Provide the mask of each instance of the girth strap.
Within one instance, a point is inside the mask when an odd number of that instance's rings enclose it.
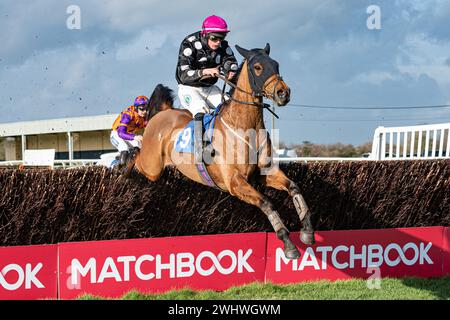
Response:
[[[197,169],[203,181],[210,187],[212,187],[216,189],[221,190],[215,183],[208,173],[206,166],[204,162],[196,164]]]

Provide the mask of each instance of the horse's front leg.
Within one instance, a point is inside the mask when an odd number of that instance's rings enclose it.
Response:
[[[278,168],[273,168],[267,175],[261,176],[262,180],[266,185],[266,186],[274,188],[278,190],[282,190],[287,191],[292,198],[302,226],[300,237],[301,240],[304,244],[311,245],[315,243],[314,233],[314,229],[311,222],[311,212],[308,207],[303,197],[300,193],[298,186],[292,181]]]
[[[289,237],[289,232],[281,220],[276,210],[274,210],[272,203],[265,197],[251,186],[245,178],[238,173],[235,173],[230,181],[229,192],[243,201],[258,207],[265,213],[278,237],[284,244],[284,253],[287,259],[299,259],[300,254],[296,246],[292,242]]]

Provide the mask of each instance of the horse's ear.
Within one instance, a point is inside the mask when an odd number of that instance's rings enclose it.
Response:
[[[235,45],[235,46],[237,50],[243,57],[247,59],[247,58],[249,55],[250,51],[243,48],[237,45]]]
[[[268,56],[270,53],[270,45],[271,44],[267,43],[264,49],[264,50],[267,54]]]

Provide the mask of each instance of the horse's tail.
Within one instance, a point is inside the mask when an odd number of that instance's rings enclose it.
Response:
[[[153,92],[150,97],[149,105],[150,109],[149,119],[161,111],[173,108],[174,100],[175,100],[175,96],[172,90],[168,87],[161,84],[158,84],[155,88]]]

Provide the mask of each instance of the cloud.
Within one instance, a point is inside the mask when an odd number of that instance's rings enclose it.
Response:
[[[238,44],[246,48],[263,47],[267,41],[271,44],[273,58],[279,62],[282,75],[292,89],[292,103],[350,106],[439,104],[450,100],[450,49],[450,0],[414,0],[378,1],[382,15],[382,30],[369,31],[366,26],[366,8],[374,2],[369,0],[325,1],[306,0],[298,1],[280,0],[275,3],[269,0],[249,1],[233,0],[221,3],[196,0],[171,2],[152,0],[78,0],[82,17],[82,30],[73,31],[66,29],[66,7],[75,3],[70,0],[15,1],[3,0],[0,4],[0,39],[0,111],[4,115],[2,121],[28,120],[118,112],[137,95],[149,94],[157,83],[164,83],[176,90],[175,69],[180,41],[189,33],[199,30],[203,19],[210,14],[222,15],[227,20],[232,31],[228,38],[231,45]],[[385,124],[381,122],[366,123],[312,122],[280,121],[282,141],[305,140],[331,142],[341,141],[355,143],[371,139],[375,126]],[[344,119],[401,117],[403,113],[368,113],[307,110],[288,106],[279,110],[282,119],[317,118]],[[435,113],[444,118],[446,109]],[[424,114],[411,111],[408,116]],[[8,110],[27,110],[19,113]]]
[[[450,41],[441,41],[430,37],[424,34],[415,34],[408,36],[405,42],[400,48],[400,52],[397,58],[397,67],[400,72],[411,75],[416,78],[424,74],[435,80],[443,90],[450,86],[450,66],[448,63],[450,52]]]
[[[117,50],[116,55],[117,60],[133,60],[142,58],[151,55],[155,55],[156,53],[163,45],[167,40],[169,34],[159,31],[145,30],[139,35],[130,42],[124,45],[118,46]]]
[[[160,58],[152,60],[150,54],[138,60],[123,60],[117,59],[121,46],[117,52],[113,51],[105,53],[97,46],[74,45],[57,49],[45,50],[31,57],[21,64],[12,66],[0,73],[0,108],[6,110],[16,110],[20,108],[22,112],[7,112],[2,119],[3,122],[54,118],[70,116],[78,116],[121,112],[137,95],[149,95],[158,81],[167,82],[173,73],[167,71],[167,64],[158,62]],[[166,46],[153,53],[165,55],[172,48]]]
[[[353,77],[351,81],[357,81],[364,82],[376,85],[381,85],[384,81],[389,80],[397,80],[398,78],[397,76],[392,74],[392,73],[384,71],[372,71],[374,72],[362,73],[361,73]]]

